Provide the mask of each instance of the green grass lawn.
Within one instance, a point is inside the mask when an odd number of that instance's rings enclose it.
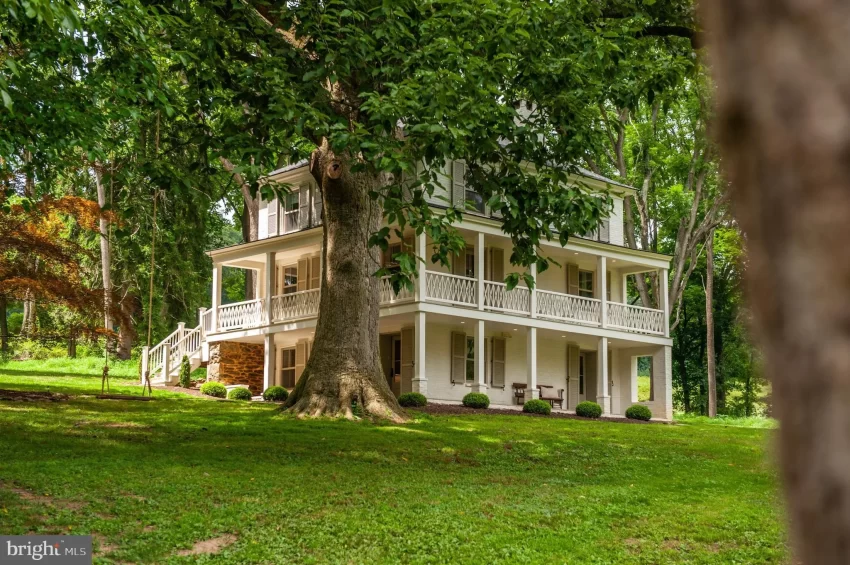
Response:
[[[78,396],[66,402],[0,402],[0,534],[48,533],[95,534],[98,551],[95,563],[526,563],[782,563],[788,558],[776,472],[768,454],[774,430],[690,423],[679,425],[640,425],[514,416],[419,416],[407,425],[377,425],[366,422],[302,421],[283,415],[272,405],[165,398],[150,402],[110,401]],[[98,377],[25,376],[0,367],[0,388],[32,389],[37,384],[81,392]],[[197,542],[232,535],[216,554],[180,555]]]

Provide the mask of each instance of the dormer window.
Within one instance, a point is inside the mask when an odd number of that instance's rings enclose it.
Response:
[[[299,191],[294,191],[284,195],[283,202],[282,211],[284,219],[283,224],[283,233],[291,233],[300,229],[299,216]]]

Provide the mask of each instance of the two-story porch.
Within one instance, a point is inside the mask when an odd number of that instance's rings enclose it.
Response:
[[[390,387],[397,394],[416,390],[436,401],[459,401],[469,390],[486,391],[495,405],[514,403],[513,383],[526,383],[529,396],[536,396],[540,385],[553,387],[549,392],[563,395],[563,408],[572,409],[584,398],[599,401],[605,413],[622,414],[629,405],[640,402],[650,405],[656,417],[672,417],[672,408],[666,304],[657,310],[629,304],[629,277],[654,270],[666,282],[667,257],[573,237],[567,245],[545,245],[543,251],[558,263],[543,273],[533,273],[537,284],[531,289],[521,285],[509,292],[503,281],[510,269],[510,242],[490,219],[469,218],[459,227],[468,247],[447,266],[421,262],[413,291],[394,292],[388,280],[381,281],[380,345],[382,365]],[[169,345],[170,367],[162,367],[161,352],[153,351],[150,368],[168,375],[186,348],[201,340],[199,359],[224,366],[229,355],[258,357],[252,377],[246,367],[219,371],[220,380],[242,380],[257,392],[272,385],[294,387],[309,357],[319,305],[321,273],[321,227],[210,252],[214,265],[212,308],[201,311],[201,325],[195,330],[183,330],[191,339],[176,334]],[[224,267],[254,270],[258,282],[257,299],[223,305],[221,283]],[[425,236],[411,237],[406,239],[420,257],[428,257],[430,243]],[[650,382],[648,395],[638,396],[638,369],[648,365],[650,374],[640,377]]]

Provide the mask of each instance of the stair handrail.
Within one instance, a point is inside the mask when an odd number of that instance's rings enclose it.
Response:
[[[185,336],[171,346],[170,372],[173,372],[179,365],[184,355],[191,356],[202,348],[203,338],[201,331],[203,326],[199,325],[191,330],[185,330]],[[196,335],[199,337],[197,346],[190,350],[186,348],[186,343]]]

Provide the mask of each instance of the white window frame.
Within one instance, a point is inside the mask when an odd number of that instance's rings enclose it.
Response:
[[[594,298],[594,282],[595,275],[594,271],[591,271],[579,269],[578,276],[578,295],[587,298]],[[582,283],[583,275],[589,275],[590,285],[590,289],[583,288]]]
[[[298,272],[297,264],[290,265],[283,266],[282,295],[291,294],[297,292],[297,286],[299,273]],[[293,272],[295,277],[293,282],[287,283],[287,277]]]
[[[281,367],[280,371],[282,387],[286,388],[293,388],[297,384],[296,375],[296,350],[295,346],[290,348],[281,348]],[[286,375],[290,373],[291,371],[291,378],[292,386],[287,386]],[[291,366],[286,365],[288,354],[291,354]]]
[[[284,218],[280,224],[282,233],[286,234],[295,232],[300,230],[300,220],[299,216],[300,212],[300,197],[299,190],[294,190],[283,195],[283,201],[280,210],[280,215]],[[294,218],[294,222],[290,223],[292,218]],[[290,209],[290,205],[294,205],[294,207]]]

